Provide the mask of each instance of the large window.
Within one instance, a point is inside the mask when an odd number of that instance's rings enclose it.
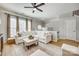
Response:
[[[25,18],[21,18],[20,16],[19,21],[19,32],[25,32],[26,30],[26,19]]]
[[[16,34],[16,17],[14,16],[10,16],[10,37],[14,37]]]
[[[28,31],[31,31],[32,29],[32,21],[30,20],[28,20]]]
[[[25,26],[29,23],[25,21],[27,20],[26,19],[21,17],[17,18],[16,16],[9,15],[7,19],[8,21],[9,19],[8,24],[10,24],[6,27],[10,30],[6,30],[8,31],[8,35],[10,35],[7,37],[15,37],[17,34],[17,32],[22,32],[20,33],[25,32],[26,32],[26,30],[27,26]],[[10,17],[9,18],[9,16],[10,16]]]

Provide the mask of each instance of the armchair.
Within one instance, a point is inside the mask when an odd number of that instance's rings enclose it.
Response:
[[[44,42],[42,43],[47,43],[51,41],[51,33],[49,32],[43,31],[39,31],[41,32],[38,32],[39,41]]]

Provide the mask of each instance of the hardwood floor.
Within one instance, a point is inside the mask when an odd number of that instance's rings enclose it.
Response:
[[[59,47],[49,44],[39,43],[39,45],[38,46],[34,46],[30,47],[30,49],[29,50],[21,44],[22,45],[10,44],[12,45],[5,44],[4,47],[2,55],[5,56],[29,56],[37,50],[39,49],[47,53],[48,55],[52,56],[56,55],[54,56],[60,55],[58,56],[62,55],[59,53],[61,52]],[[59,52],[54,52],[57,51]]]
[[[22,45],[24,44],[15,45],[17,44],[10,44],[12,45],[8,44],[4,44],[3,51],[2,55],[5,56],[29,56],[37,50],[40,49],[45,52],[51,56],[61,56],[62,54],[62,52],[61,47],[63,43],[75,46],[77,46],[75,47],[79,46],[79,43],[74,41],[68,40],[64,40],[60,39],[60,40],[57,41],[59,42],[51,42],[47,44],[45,44],[41,42],[40,41],[38,46],[32,45],[34,46],[30,47],[29,51],[25,46]]]
[[[2,55],[5,56],[28,56],[29,55],[38,49],[38,47],[36,46],[34,46],[28,50],[28,49],[21,44],[19,45],[14,44],[8,45],[9,44],[4,44],[4,47]]]
[[[63,43],[67,44],[78,47],[79,46],[79,42],[74,41],[72,40],[64,39],[60,39],[56,42],[51,41],[50,43],[57,46],[61,47]]]

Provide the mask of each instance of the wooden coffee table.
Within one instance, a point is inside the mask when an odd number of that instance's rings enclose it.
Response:
[[[32,39],[26,38],[22,39],[24,40],[24,45],[29,49],[30,46],[34,44],[38,45],[38,39],[36,38]]]

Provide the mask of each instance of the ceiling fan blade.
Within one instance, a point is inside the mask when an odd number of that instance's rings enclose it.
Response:
[[[35,7],[36,3],[31,3],[33,7],[34,5]]]
[[[38,8],[35,8],[38,10],[42,12],[44,11]]]
[[[35,8],[33,7],[23,7],[26,8]]]
[[[42,4],[39,4],[35,7],[39,7],[46,4],[44,3],[40,3]]]

